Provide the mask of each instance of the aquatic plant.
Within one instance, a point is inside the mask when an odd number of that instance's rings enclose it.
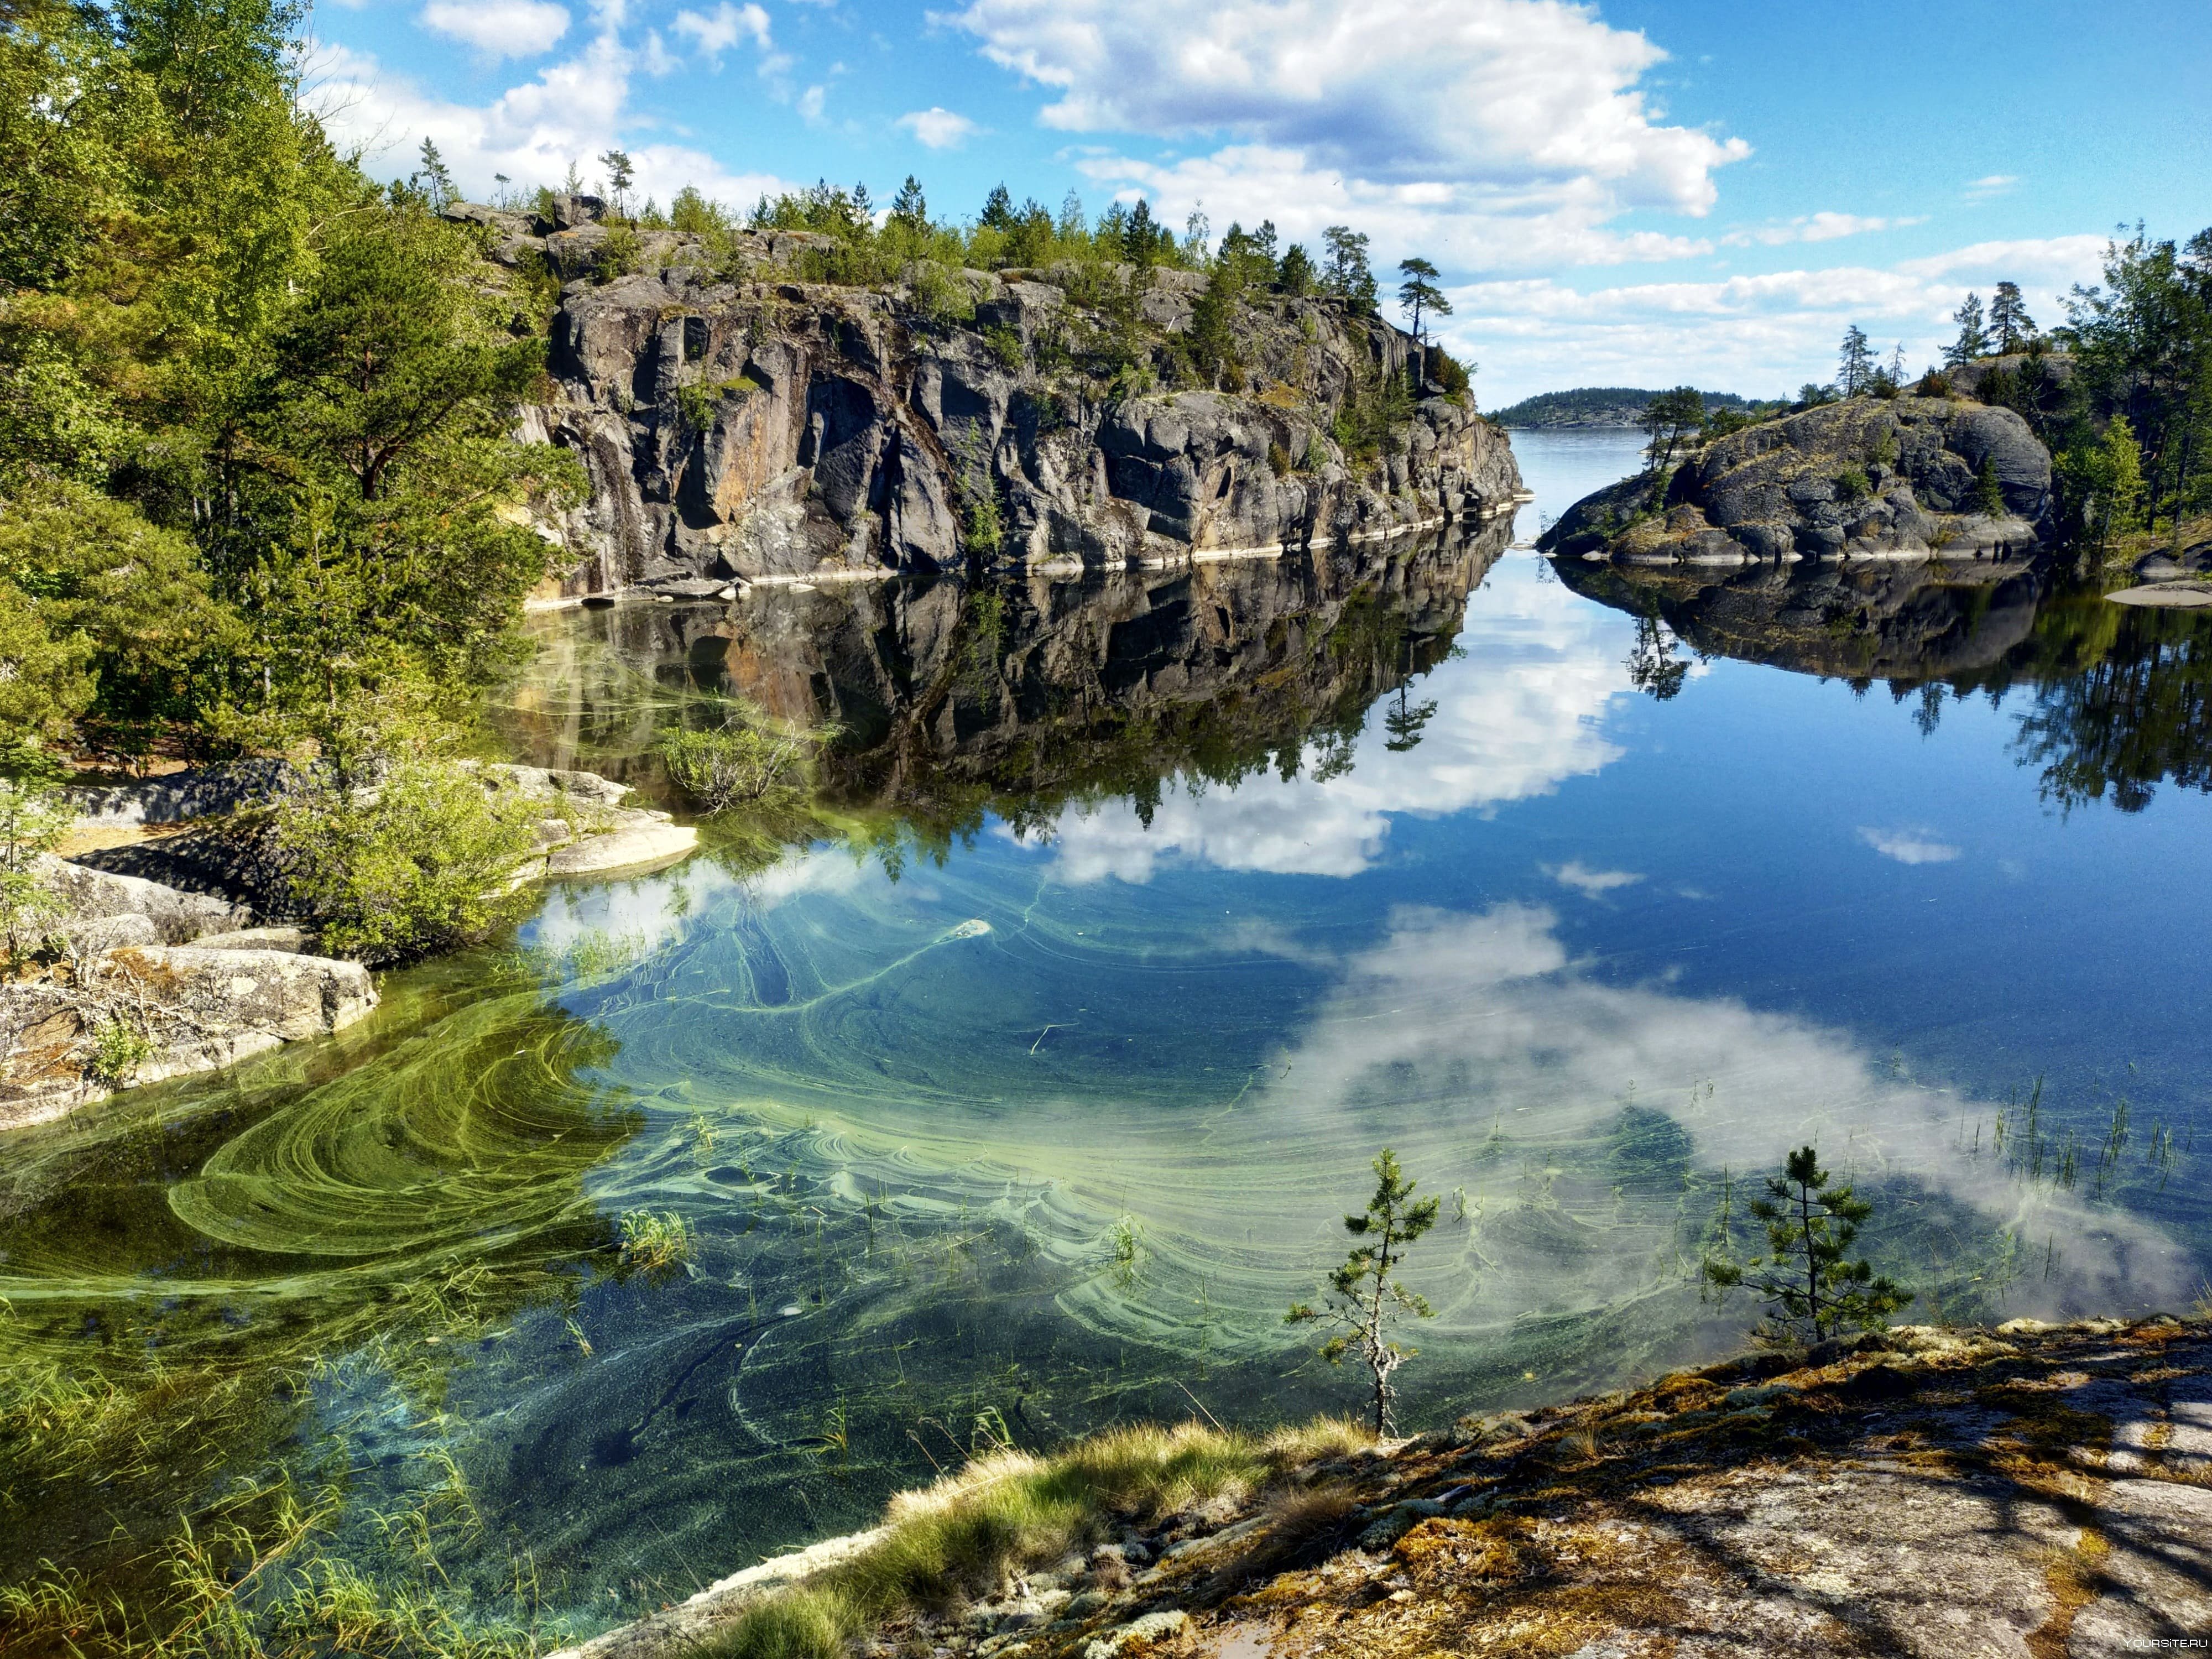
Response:
[[[1765,1194],[1753,1199],[1748,1208],[1766,1232],[1767,1252],[1740,1261],[1724,1252],[1707,1255],[1700,1270],[1706,1283],[1721,1289],[1749,1288],[1778,1311],[1760,1334],[1775,1340],[1826,1339],[1846,1325],[1874,1329],[1913,1297],[1886,1277],[1875,1276],[1868,1260],[1849,1256],[1859,1227],[1874,1212],[1871,1201],[1856,1196],[1850,1183],[1831,1189],[1828,1173],[1819,1167],[1816,1150],[1808,1145],[1789,1153],[1781,1176],[1765,1177]]]
[[[696,1252],[696,1233],[689,1219],[674,1211],[657,1212],[641,1209],[627,1212],[619,1219],[621,1258],[629,1265],[649,1272],[665,1271],[690,1261]]]
[[[675,729],[663,733],[655,748],[672,781],[708,813],[719,813],[740,804],[757,803],[790,786],[799,778],[803,751],[798,739],[765,732],[738,719],[733,713],[729,723],[712,730]]]
[[[1408,1289],[1393,1274],[1407,1249],[1435,1225],[1439,1199],[1411,1200],[1417,1183],[1404,1177],[1394,1152],[1386,1146],[1373,1162],[1377,1186],[1363,1214],[1345,1216],[1344,1227],[1353,1237],[1375,1240],[1353,1246],[1344,1263],[1332,1272],[1322,1305],[1294,1302],[1285,1317],[1285,1323],[1329,1322],[1342,1328],[1319,1352],[1333,1364],[1340,1364],[1347,1353],[1356,1352],[1372,1376],[1371,1427],[1378,1437],[1392,1427],[1392,1374],[1418,1351],[1403,1348],[1387,1334],[1401,1316],[1434,1317],[1428,1301]]]

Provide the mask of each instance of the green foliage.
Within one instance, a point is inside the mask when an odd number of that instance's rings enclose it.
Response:
[[[58,797],[48,791],[0,777],[0,943],[9,958],[21,957],[43,942],[45,924],[62,914],[62,902],[35,869],[40,855],[52,853],[75,820]]]
[[[1656,476],[1670,469],[1677,450],[1703,427],[1705,411],[1703,396],[1695,388],[1685,386],[1656,395],[1646,406],[1643,424],[1647,439],[1646,455],[1647,470]]]
[[[1837,474],[1833,480],[1836,498],[1839,502],[1849,503],[1865,499],[1871,493],[1872,486],[1867,473],[1860,468],[1851,466]]]
[[[1978,511],[1990,517],[2002,517],[2007,510],[1994,456],[1985,456],[1977,472],[1975,501]]]
[[[1970,293],[1953,318],[1960,325],[1960,331],[1954,342],[1943,349],[1946,366],[1958,367],[1989,355],[1990,339],[1984,323],[1983,304],[1978,293]]]
[[[1010,372],[1019,372],[1024,365],[1024,349],[1019,332],[1010,326],[994,325],[984,331],[984,342],[1001,367]]]
[[[512,878],[537,844],[534,826],[541,810],[510,789],[490,789],[475,770],[422,751],[404,750],[351,768],[332,769],[282,802],[276,820],[277,846],[289,865],[293,897],[319,922],[325,950],[380,964],[483,942],[520,917],[532,901]],[[366,773],[374,783],[354,781]]]
[[[1767,1333],[1778,1338],[1824,1340],[1846,1327],[1875,1329],[1913,1297],[1887,1278],[1875,1275],[1869,1261],[1849,1255],[1860,1226],[1873,1213],[1872,1201],[1857,1197],[1849,1184],[1830,1190],[1828,1174],[1819,1167],[1815,1148],[1807,1146],[1788,1154],[1782,1175],[1765,1178],[1765,1193],[1748,1206],[1765,1232],[1766,1251],[1739,1261],[1732,1256],[1731,1222],[1723,1218],[1718,1248],[1701,1266],[1704,1280],[1718,1289],[1748,1288],[1777,1310]]]
[[[1276,281],[1278,290],[1290,297],[1306,297],[1316,292],[1320,282],[1319,272],[1303,244],[1292,244],[1283,255]]]
[[[1443,346],[1432,346],[1427,351],[1427,369],[1430,378],[1441,386],[1447,397],[1465,401],[1469,397],[1472,388],[1471,370]]]
[[[758,730],[734,710],[728,723],[714,730],[672,730],[661,737],[656,750],[672,781],[711,814],[743,804],[756,803],[791,787],[803,775],[803,749],[797,740]]]
[[[1876,373],[1875,361],[1868,336],[1854,323],[1847,328],[1839,349],[1838,385],[1844,398],[1858,396],[1870,390]]]
[[[118,1015],[103,1021],[94,1033],[92,1049],[85,1067],[88,1075],[113,1088],[126,1086],[139,1067],[152,1054],[154,1045],[149,1037],[127,1017]]]
[[[2145,486],[2140,453],[2130,423],[2124,414],[2112,417],[2102,434],[2087,438],[2059,458],[2059,472],[2070,497],[2076,501],[2083,530],[2091,544],[2101,551],[2116,538],[2140,526]]]
[[[619,1218],[620,1255],[626,1265],[649,1273],[662,1273],[681,1266],[695,1258],[697,1248],[696,1231],[690,1221],[677,1211],[658,1212],[638,1209],[624,1212]]]
[[[1321,289],[1340,301],[1355,315],[1372,314],[1376,307],[1377,287],[1368,260],[1369,236],[1340,225],[1328,227],[1324,233],[1327,257],[1321,278]]]
[[[1363,1213],[1344,1217],[1345,1231],[1360,1241],[1331,1274],[1322,1304],[1294,1303],[1285,1317],[1287,1323],[1323,1322],[1340,1328],[1319,1352],[1333,1364],[1340,1364],[1347,1353],[1357,1353],[1372,1377],[1370,1428],[1380,1437],[1392,1427],[1391,1374],[1418,1351],[1401,1348],[1388,1334],[1402,1316],[1432,1317],[1433,1309],[1395,1275],[1408,1249],[1434,1226],[1440,1202],[1436,1197],[1413,1200],[1416,1182],[1406,1179],[1392,1151],[1385,1147],[1373,1162],[1377,1185]]]

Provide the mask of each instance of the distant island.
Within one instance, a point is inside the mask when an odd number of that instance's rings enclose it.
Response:
[[[1553,428],[1625,429],[1642,427],[1649,404],[1662,394],[1662,389],[1621,387],[1586,387],[1534,395],[1490,415],[1493,423],[1510,428]],[[1755,411],[1768,406],[1760,401],[1728,393],[1705,392],[1701,394],[1707,407]]]

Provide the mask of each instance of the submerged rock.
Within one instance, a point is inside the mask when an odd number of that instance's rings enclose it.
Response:
[[[1960,560],[2030,553],[2052,534],[2051,461],[2023,419],[2011,410],[1933,398],[1901,397],[1892,399],[1857,398],[1771,420],[1715,441],[1680,464],[1663,482],[1644,474],[1586,496],[1543,534],[1539,549],[1563,558],[1607,558],[1631,562],[1738,564],[1803,558]]]

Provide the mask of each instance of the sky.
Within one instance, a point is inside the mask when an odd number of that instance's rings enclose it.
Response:
[[[640,192],[665,200],[686,183],[735,206],[815,179],[866,184],[880,206],[914,173],[939,217],[973,217],[995,183],[1055,208],[1073,190],[1091,213],[1142,195],[1173,225],[1202,212],[1214,234],[1265,219],[1310,247],[1336,222],[1369,233],[1378,271],[1418,254],[1439,267],[1455,309],[1438,332],[1473,365],[1485,407],[1573,385],[1678,385],[1771,397],[1833,375],[1838,338],[1853,323],[1916,371],[1936,360],[1964,295],[2014,279],[2043,325],[2063,321],[2063,295],[2097,278],[2105,245],[2122,224],[2180,238],[2212,224],[2212,6],[2197,0],[1861,0],[1846,7],[1729,0],[957,0],[941,8],[870,0],[330,0],[314,11],[305,100],[380,176],[405,175],[430,137],[470,197],[602,175],[597,155],[618,146],[636,161]]]

